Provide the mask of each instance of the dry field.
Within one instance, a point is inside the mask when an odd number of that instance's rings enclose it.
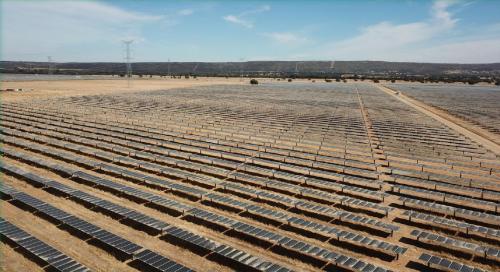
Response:
[[[1,93],[2,183],[0,187],[1,205],[0,231],[2,255],[0,269],[4,271],[303,271],[499,271],[500,264],[500,155],[483,143],[489,140],[469,130],[470,126],[498,127],[500,116],[493,113],[483,118],[479,112],[470,116],[481,125],[472,122],[458,130],[431,117],[433,108],[452,104],[448,92],[418,99],[430,108],[424,109],[404,99],[422,95],[405,85],[390,85],[392,91],[400,87],[401,95],[369,83],[312,83],[307,81],[288,83],[266,80],[258,86],[251,86],[237,79],[135,80],[128,89],[124,80],[81,80],[2,82],[2,88],[34,88],[31,92]],[[453,107],[442,115],[461,118]]]

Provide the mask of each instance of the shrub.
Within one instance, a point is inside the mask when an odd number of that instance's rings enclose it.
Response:
[[[255,79],[251,79],[250,82],[251,85],[257,85],[258,83],[259,82]]]
[[[391,83],[395,83],[395,80],[393,79],[391,79]]]
[[[325,82],[331,83],[333,81],[330,79],[325,79]]]
[[[292,82],[292,79],[290,78],[289,77],[288,82]]]
[[[374,84],[375,83],[379,83],[379,80],[377,79],[373,79]]]

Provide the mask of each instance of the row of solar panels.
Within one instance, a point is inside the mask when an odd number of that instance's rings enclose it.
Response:
[[[407,249],[394,244],[375,239],[361,234],[351,232],[301,218],[295,217],[289,217],[283,214],[277,214],[274,216],[281,217],[286,222],[285,224],[303,231],[307,231],[314,234],[319,234],[329,239],[340,241],[363,248],[379,252],[396,257],[405,253]],[[255,239],[261,240],[270,244],[281,245],[281,241],[291,238],[265,230],[215,214],[197,209],[194,209],[188,212],[188,215],[213,225],[243,233],[248,235]]]
[[[487,224],[498,226],[500,223],[500,216],[490,214],[482,212],[469,210],[445,205],[427,201],[406,197],[399,197],[398,200],[401,204],[406,207],[413,208],[430,211],[441,214],[448,215],[458,218],[466,219],[474,221],[481,225],[486,223]]]
[[[91,205],[98,210],[138,227],[143,228],[156,233],[161,233],[169,225],[161,221],[136,211],[113,203],[109,201],[91,195],[83,191],[77,190],[52,180],[47,179],[17,167],[12,166],[8,164],[2,164],[0,167],[4,172],[16,176],[25,180],[37,187],[46,189],[59,195],[70,197],[79,202],[89,205]]]
[[[448,229],[456,231],[469,235],[477,235],[500,242],[500,230],[493,228],[486,227],[446,218],[439,216],[416,212],[417,211],[406,210],[402,215],[403,218],[408,220],[412,222],[417,222],[421,223],[425,225],[431,225],[440,228]]]
[[[268,174],[269,177],[281,178],[286,180],[295,181],[299,178],[299,182],[304,183],[305,176],[297,176],[297,179],[291,174],[277,170],[272,171],[267,169],[263,169],[256,167],[244,167],[242,170],[264,175]],[[179,157],[198,160],[206,163],[228,167],[228,166],[234,169],[241,168],[240,163],[235,163],[230,161],[226,161],[222,159],[215,159],[207,156],[199,155],[183,155]],[[384,195],[381,193],[352,186],[345,186],[344,190],[349,191],[355,195],[361,193],[361,196],[368,196],[376,200],[383,201]],[[87,143],[107,150],[120,153],[120,149],[124,149],[121,154],[130,155],[128,154],[135,155],[137,151],[133,149],[126,149],[119,146],[107,144],[100,142],[96,142],[92,143]],[[304,172],[300,166],[284,165],[282,167],[278,166],[277,169],[285,168],[286,170],[302,174],[310,174],[309,167]],[[378,184],[380,189],[381,183],[374,180],[351,177],[356,180],[354,182],[364,186],[371,186]],[[335,180],[348,183],[351,179],[350,176],[341,174],[335,175]],[[321,171],[312,172],[327,178],[331,178],[332,173]],[[169,151],[175,156],[183,152],[161,148],[162,150],[161,154],[164,154]],[[145,145],[133,147],[143,149],[151,149],[151,146]],[[74,139],[69,138],[69,140],[79,143],[82,143],[82,138]],[[251,157],[244,157],[242,162],[252,162]],[[84,136],[81,131],[71,133],[80,136]],[[36,123],[32,123],[29,125],[47,128]],[[100,136],[91,135],[90,137],[102,140]],[[39,133],[51,134],[44,130],[43,130]],[[20,123],[19,119],[16,120],[12,119],[10,120]],[[64,137],[68,136],[53,135],[51,136]],[[3,124],[5,125],[9,125],[9,121]],[[113,137],[109,141],[115,141]],[[352,174],[356,174],[354,169]],[[184,162],[184,165],[190,165]],[[83,144],[87,141],[83,140]],[[192,171],[193,167],[189,167]],[[146,152],[140,152],[143,154]]]
[[[239,163],[228,161],[221,159],[214,159],[200,155],[189,155],[187,154],[179,157],[206,162],[212,164],[255,173],[264,175],[269,172],[268,176],[288,180],[294,182],[307,183],[307,178],[305,177],[277,170],[271,170],[264,168],[244,166]],[[30,131],[48,135],[62,139],[66,139],[78,143],[82,143],[103,148],[110,151],[120,153],[120,149],[124,149],[123,147],[114,145],[106,144],[99,142],[93,142],[83,138],[73,139],[64,135],[60,135],[48,132],[44,130],[37,130],[31,126],[26,129]],[[327,178],[333,175],[336,181],[349,183],[350,182],[364,186],[371,186],[375,185],[380,188],[380,182],[373,180],[364,179],[357,177],[321,171],[315,171],[319,174],[321,174]],[[332,188],[340,188],[336,191],[345,192],[364,197],[374,198],[374,200],[383,201],[385,194],[380,192],[347,185],[339,185]],[[167,163],[171,162],[175,166],[186,168],[191,170],[201,171],[208,166],[184,161],[178,161],[174,160],[166,160]],[[122,152],[121,154],[132,155],[135,157],[136,153],[147,154],[146,152],[142,152],[131,149]],[[130,164],[133,166],[138,166],[140,162],[128,160],[121,158],[121,162]],[[11,126],[16,128],[20,128],[16,123],[4,122],[3,126]],[[175,156],[181,152],[174,151],[169,151]],[[75,146],[66,146],[75,150]],[[291,166],[290,169],[296,168],[299,166]],[[314,178],[310,181],[313,185]],[[149,159],[155,159],[151,155]],[[31,125],[37,126],[35,123]],[[75,132],[77,135],[79,132]],[[146,145],[144,148],[148,148]]]
[[[396,257],[405,252],[407,248],[405,248],[378,240],[362,235],[326,226],[306,220],[287,216],[286,220],[287,224],[295,226],[303,230],[316,232],[320,229],[328,229],[327,234],[326,232],[327,237],[334,234],[337,240],[342,241],[356,245],[360,247],[371,249],[380,252]],[[266,213],[265,209],[252,204],[253,207],[247,207],[247,211],[256,212],[261,215]],[[195,209],[185,212],[189,215],[199,218],[199,212]],[[228,219],[224,219],[227,228],[233,228],[234,223],[235,224],[239,222],[232,220],[231,224],[227,225],[230,220]],[[144,217],[139,216],[147,222],[134,222],[137,223],[142,223],[141,226],[149,227],[147,223],[151,223],[151,220],[144,219]],[[116,213],[117,208],[115,204],[112,208],[111,212]],[[91,175],[86,174],[79,177],[91,177]],[[121,191],[126,191],[125,187],[120,187]],[[119,210],[127,216],[124,209]],[[74,196],[75,192],[71,192],[70,196]],[[217,217],[216,215],[212,214],[211,217]],[[155,231],[160,231],[163,229],[158,229]],[[218,224],[218,222],[210,222],[213,223]],[[79,198],[80,194],[75,197]],[[194,215],[198,213],[198,217]],[[14,171],[17,168],[13,168]]]
[[[402,159],[398,160],[392,156],[388,156],[387,160],[387,166],[393,167],[397,169],[406,170],[404,169],[423,172],[434,173],[447,173],[451,176],[459,176],[478,175],[479,177],[483,176],[486,177],[493,174],[496,174],[496,169],[486,167],[482,167],[478,164],[479,165],[473,165],[461,163],[448,163],[436,161],[424,161],[417,159],[412,160],[410,159]]]
[[[488,176],[487,180],[477,178],[453,177],[441,174],[428,173],[407,169],[402,170],[392,167],[391,168],[391,175],[396,179],[409,182],[417,182],[421,180],[424,182],[428,181],[432,181],[440,183],[442,185],[450,184],[451,185],[466,187],[470,187],[474,189],[480,189],[485,190],[485,192],[499,193],[500,189],[497,182],[498,176],[494,175]]]
[[[410,171],[412,172],[416,171],[425,174],[418,177],[420,178],[424,178],[428,175],[439,174],[443,174],[447,176],[460,178],[465,179],[472,179],[476,181],[482,181],[489,182],[493,181],[496,177],[497,172],[491,168],[483,168],[477,167],[473,168],[467,167],[462,166],[462,167],[439,164],[437,165],[416,165],[412,162],[396,161],[388,161],[388,166],[397,171]]]
[[[132,133],[134,130],[146,132],[140,136],[142,137],[146,137],[150,134],[165,136],[163,135],[171,135],[175,137],[183,136],[187,139],[195,140],[200,140],[200,137],[195,137],[181,134],[186,133],[186,128],[190,129],[192,127],[197,127],[200,125],[194,123],[189,126],[188,127],[186,122],[179,123],[179,122],[175,121],[171,122],[172,126],[169,125],[169,130],[165,131],[165,130],[158,129],[158,126],[144,126],[144,123],[139,123],[133,126],[121,123],[121,126],[115,125],[111,127],[116,131],[121,132]],[[233,133],[225,133],[220,129],[212,130],[203,123],[201,130],[205,131],[204,136],[208,132],[213,131],[212,135],[218,135],[225,136],[218,140],[224,143],[228,142],[225,138],[230,137],[234,137],[234,139],[244,140],[251,139],[257,142],[261,140],[268,145],[274,143],[278,143],[282,145],[286,148],[299,147],[320,146],[320,142],[310,141],[305,139],[298,142],[296,137],[291,137],[287,140],[283,136],[279,139],[274,139],[271,143],[268,138],[257,137],[250,133],[245,134],[249,136],[242,137],[242,131],[237,131]],[[84,119],[77,117],[74,119],[82,120],[82,124],[91,127],[105,127],[110,124],[101,123],[98,125],[88,123],[88,119]],[[232,126],[227,127],[224,129],[231,130],[238,125],[236,124]],[[46,110],[38,116],[45,117]],[[323,144],[322,147],[330,147],[328,144]],[[331,149],[339,148],[337,146],[331,146]],[[245,127],[248,132],[251,127]],[[340,128],[336,132],[342,131],[344,129]],[[144,128],[141,130],[138,128],[140,127]],[[365,150],[369,153],[369,149]],[[275,125],[270,127],[275,128]],[[364,136],[364,133],[359,135]],[[352,127],[351,122],[349,126]],[[63,116],[67,118],[67,115]],[[95,121],[99,124],[99,121]]]
[[[485,270],[454,261],[441,257],[425,253],[422,253],[419,258],[419,261],[429,267],[445,271],[452,272],[486,272]]]
[[[143,139],[136,138],[135,140],[143,142],[148,142],[147,140]],[[127,139],[134,139],[134,137],[126,136]],[[221,148],[221,150],[229,150],[227,151],[231,150],[226,148]],[[208,141],[213,145],[213,141],[211,140]],[[241,154],[246,154],[249,152],[247,151],[246,151]],[[263,156],[267,156],[271,154],[267,154],[267,155],[263,153]],[[206,144],[202,144],[202,146],[206,146],[208,144],[204,143]],[[163,144],[167,147],[171,145]],[[188,147],[184,147],[188,150],[190,148]],[[173,148],[178,147],[174,145]],[[320,157],[317,159],[319,160],[322,158]],[[255,154],[248,154],[251,155],[257,155]],[[157,142],[153,142],[154,145]],[[258,147],[257,150],[259,150]],[[233,147],[234,149],[234,144]],[[219,156],[220,158],[220,153]],[[44,117],[46,117],[45,115]],[[149,142],[151,142],[150,140]],[[325,158],[327,158],[326,156]],[[85,123],[84,124],[85,126]]]
[[[145,227],[147,232],[153,230],[155,234],[159,233],[168,234],[172,228],[179,229],[159,220],[155,219],[151,217],[136,211],[94,196],[82,191],[76,190],[57,182],[45,179],[46,183],[42,183],[50,193],[57,183],[57,187],[66,187],[67,196],[78,202],[89,205],[93,208],[99,208],[107,212],[118,216],[118,220],[125,224],[132,223],[133,226],[143,230]],[[22,195],[21,198],[24,204],[28,204],[31,207],[36,207],[37,211],[48,215],[52,218],[57,220],[59,224],[64,224],[70,215],[56,208],[30,197],[26,195]],[[246,268],[253,268],[262,271],[290,271],[273,263],[246,253],[247,259],[253,260],[248,262],[236,263],[240,267],[250,266]],[[12,174],[27,179],[35,175],[17,167],[7,165],[2,168]],[[6,189],[10,191],[10,196],[17,200],[21,197],[18,195],[24,193],[14,193],[11,187]],[[230,250],[233,247],[217,243],[219,247],[223,247]],[[148,251],[148,255],[156,254],[156,258],[160,258],[158,254]],[[137,254],[133,253],[133,257],[135,260]],[[204,238],[207,242],[211,240]],[[241,258],[242,262],[245,259]]]
[[[266,155],[262,153],[253,154],[255,153],[247,154],[252,151],[265,151],[277,155],[293,156],[300,158],[321,162],[332,162],[339,163],[346,166],[351,165],[350,160],[355,165],[367,167],[374,162],[373,159],[366,159],[362,157],[345,154],[336,155],[336,157],[344,160],[344,163],[340,163],[339,160],[332,157],[321,155],[316,151],[315,154],[309,154],[298,151],[267,147],[263,150],[263,145],[251,144],[243,144],[237,141],[236,142],[227,140],[201,137],[196,137],[199,139],[188,139],[195,137],[194,135],[185,135],[182,133],[172,133],[168,131],[162,131],[158,133],[145,132],[145,130],[141,130],[139,126],[131,126],[127,129],[116,129],[116,125],[103,124],[99,125],[95,123],[90,122],[84,118],[82,121],[74,121],[65,127],[83,129],[84,127],[101,129],[122,134],[126,133],[125,139],[135,139],[129,135],[141,137],[138,140],[142,142],[147,142],[149,138],[162,145],[173,148],[180,147],[175,145],[165,145],[169,142],[201,147],[207,147],[207,145],[212,149],[224,152],[230,151],[234,153],[259,157],[262,155],[263,159]],[[6,112],[12,112],[18,114],[14,117],[19,117],[19,114],[27,115],[26,111],[18,111],[6,110]],[[46,113],[40,116],[35,121],[43,121],[43,119],[49,119]],[[69,120],[58,120],[58,125],[64,126],[64,122],[70,122]],[[289,148],[297,147],[299,143],[295,143]],[[362,164],[363,160],[371,164]],[[368,149],[365,154],[371,154]],[[115,137],[120,135],[109,134]],[[55,124],[52,120],[49,124]],[[90,132],[95,132],[92,130],[86,130]],[[359,162],[356,162],[357,159],[361,159]],[[219,157],[223,156],[218,153]]]
[[[88,239],[95,241],[104,248],[121,260],[126,260],[133,259],[133,257],[145,249],[142,246],[138,245],[88,222],[29,195],[18,191],[4,184],[0,188],[0,192],[3,198],[10,198],[12,202],[16,203],[21,206],[35,212],[42,214],[50,219],[55,221],[59,224],[76,232]],[[159,260],[162,264],[158,271],[181,272],[193,271],[188,268],[181,265],[163,256],[160,256]],[[135,260],[139,265],[150,266],[147,260]]]
[[[370,219],[365,217],[352,214],[347,212],[343,212],[335,211],[335,217],[342,217],[341,221],[342,220],[349,221],[355,224],[361,224],[366,227],[375,229],[383,231],[391,234],[393,231],[397,230],[397,227],[382,222],[374,219]],[[146,182],[151,181],[157,183],[155,184],[162,183],[164,186],[167,181],[161,180],[151,177],[146,180]],[[113,187],[108,185],[107,187],[119,192],[127,193],[128,190],[124,190],[122,185],[113,189]],[[297,207],[305,207],[309,205],[304,201],[300,201],[295,203]],[[137,193],[133,192],[136,194],[130,194],[131,197],[137,197]],[[117,171],[128,171],[128,170],[117,168]],[[314,209],[321,214],[322,210]],[[25,159],[32,160],[28,155]],[[307,210],[311,211],[311,207],[307,207]],[[311,204],[317,206],[322,206],[319,204]],[[104,186],[101,181],[99,186]],[[177,189],[187,189],[185,188],[174,188]],[[324,215],[331,215],[331,213],[328,213]],[[198,190],[196,193],[199,194]]]
[[[375,122],[373,122],[375,132],[379,133],[379,137],[384,139],[385,142],[394,143],[393,146],[399,147],[402,146],[408,146],[412,147],[416,145],[425,147],[424,152],[430,150],[444,152],[451,154],[460,155],[476,156],[480,157],[485,153],[484,149],[478,148],[478,145],[465,137],[450,130],[446,127],[441,125],[438,127],[425,124],[422,125],[414,123],[410,126],[404,124],[400,122],[394,122],[391,116],[379,116]],[[392,122],[391,127],[387,126],[385,122]]]
[[[473,255],[483,257],[487,259],[500,260],[500,249],[493,247],[460,240],[453,238],[437,234],[419,230],[415,229],[409,234],[412,236],[418,241],[435,245],[440,246],[447,249],[453,249],[469,253]]]
[[[462,169],[462,168],[467,169],[471,168],[489,172],[494,172],[498,173],[498,170],[500,170],[500,164],[491,160],[471,160],[467,158],[460,157],[450,158],[444,158],[424,156],[417,154],[403,154],[393,151],[388,150],[383,153],[386,155],[387,160],[397,160],[412,163],[416,165],[443,165],[447,167]]]
[[[142,201],[150,202],[151,205],[161,209],[174,210],[174,212],[182,214],[189,209],[184,205],[175,205],[161,197],[157,195],[138,191],[137,189],[128,187],[121,184],[116,184],[111,182],[85,173],[72,170],[73,176],[76,179],[115,193],[124,194],[130,198]],[[391,234],[399,228],[378,220],[350,213],[332,209],[320,204],[316,204],[305,201],[296,202],[296,208],[316,213],[350,223],[356,225],[362,225],[369,228]],[[221,204],[226,204],[231,201],[232,207],[236,206],[252,212],[251,206],[259,207],[212,193],[203,196],[212,201],[220,199],[224,200]],[[4,151],[9,155],[19,159],[31,162],[46,168],[52,169],[53,164],[49,165],[45,164],[46,160],[39,160],[31,156],[23,154],[19,152],[12,152],[4,148]],[[145,180],[155,184],[162,184],[164,187],[170,184],[173,190],[181,190],[184,192],[191,189],[190,187],[182,186],[163,180],[151,177]],[[265,215],[268,213],[259,213],[268,218],[270,217]],[[197,189],[196,194],[200,194],[199,189]]]
[[[48,266],[52,271],[67,272],[86,272],[91,270],[76,261],[70,257],[21,229],[3,218],[0,218],[0,236],[2,240],[10,242],[14,247],[23,249],[27,253],[34,258],[44,266]]]
[[[485,200],[494,201],[500,197],[500,193],[498,192],[466,186],[451,184],[447,183],[428,180],[412,177],[403,176],[396,174],[391,174],[391,176],[394,180],[394,183],[402,185],[407,185],[424,189],[436,191],[440,191],[445,193],[449,193],[464,196],[471,197]]]
[[[387,215],[392,208],[370,202],[348,197],[342,197],[338,203],[348,206],[353,206],[359,209],[363,209],[372,212],[378,212]],[[102,163],[98,166],[102,171],[127,178],[131,178],[143,182],[147,182],[147,176],[139,173],[107,164]],[[266,198],[272,201],[277,201],[286,206],[292,207],[296,202],[293,197],[283,196],[279,194],[266,191],[258,190],[260,197]],[[188,172],[184,172],[180,170],[162,166],[156,166],[162,171],[161,174],[165,174],[179,178],[183,178],[192,181],[200,181],[200,176],[194,175]],[[74,160],[75,155],[67,156],[68,152],[55,151],[49,152],[45,151],[45,153],[67,160]],[[203,195],[203,192],[198,189],[189,189],[185,186],[183,186],[183,190],[189,190],[188,194],[198,198]],[[14,138],[5,137],[4,140],[17,145],[22,145],[22,142]],[[46,148],[42,147],[43,150],[30,143],[23,146],[43,152]],[[161,184],[165,187],[172,187],[172,184]],[[308,192],[315,192],[311,189],[304,189]],[[244,186],[235,184],[234,186],[239,186],[240,189]],[[324,197],[323,193],[319,192],[321,197]],[[43,138],[38,140],[43,142]],[[94,162],[92,165],[97,166]],[[61,142],[57,145],[60,146]]]
[[[390,146],[390,144],[394,144],[396,148],[401,147],[401,142],[406,141],[404,145],[412,147],[417,146],[422,147],[421,152],[427,148],[435,152],[443,152],[447,154],[451,154],[457,156],[482,157],[484,151],[476,148],[475,144],[470,145],[471,141],[465,141],[468,144],[464,144],[464,141],[458,141],[453,142],[448,139],[441,139],[438,137],[434,137],[431,133],[435,134],[436,132],[425,131],[421,129],[416,133],[412,133],[405,135],[404,131],[398,130],[395,135],[394,130],[384,129],[380,129],[380,127],[375,127],[375,133],[380,133],[379,138],[384,145]],[[391,133],[384,133],[388,131]],[[386,136],[394,136],[392,137],[388,137]]]
[[[432,200],[441,202],[447,204],[464,206],[465,205],[469,207],[491,212],[498,213],[500,209],[500,204],[495,202],[482,200],[450,194],[408,186],[402,185],[395,185],[391,187],[391,191],[404,195],[409,195],[413,197],[417,197]]]
[[[172,139],[165,137],[165,135],[172,135],[175,137],[182,137],[188,140],[183,140],[184,144],[189,141],[193,142],[200,141],[205,138],[203,137],[192,135],[181,135],[187,131],[181,129],[182,133],[174,133],[169,131],[163,132],[159,131],[156,126],[155,129],[147,129],[150,131],[157,131],[156,136],[162,135],[159,137],[166,139]],[[139,132],[141,137],[154,137],[149,135],[152,133],[140,133],[140,127],[136,126],[128,126],[128,129],[118,129],[114,131],[125,132],[131,134],[134,130]],[[307,147],[311,145],[305,142],[308,140],[304,140],[304,144],[298,143],[298,145],[295,142],[296,138],[291,138],[288,143],[289,143],[291,147],[296,146],[300,146]],[[233,146],[236,144],[230,141],[224,140],[225,136],[219,140],[215,139],[218,143],[226,145]],[[237,139],[245,140],[246,139],[253,139],[259,141],[258,137],[251,137],[241,138],[236,135],[238,134],[227,134],[226,137],[234,136],[236,140]],[[285,140],[276,140],[276,143],[279,143],[287,147],[286,145],[287,141]],[[81,124],[85,126],[88,125],[88,120],[84,120]],[[249,144],[249,149],[256,149],[255,145]],[[213,136],[222,135],[220,131]],[[116,125],[112,126],[107,125],[112,128],[117,127]],[[101,125],[102,128],[106,128],[106,125]],[[209,140],[215,144],[214,139]],[[169,129],[176,129],[173,127],[169,127]],[[122,126],[126,126],[124,123]],[[138,124],[139,126],[142,124]]]

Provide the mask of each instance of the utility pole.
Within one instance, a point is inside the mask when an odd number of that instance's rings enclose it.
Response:
[[[299,71],[299,63],[301,62],[296,62],[295,69],[295,76],[298,77]]]
[[[240,58],[240,81],[244,80],[243,79],[243,70],[244,62],[244,58]]]
[[[170,59],[168,59],[168,77],[172,76],[170,74]]]
[[[130,87],[130,80],[132,76],[132,68],[130,60],[131,60],[130,45],[133,41],[134,40],[124,40],[123,43],[125,44],[126,54],[125,58],[126,62],[126,72],[127,82],[127,86]]]
[[[52,57],[50,56],[46,57],[48,58],[48,67],[47,74],[52,75],[53,73],[53,68]]]

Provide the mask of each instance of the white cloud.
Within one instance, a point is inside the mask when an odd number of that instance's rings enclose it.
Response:
[[[250,22],[240,18],[239,16],[231,15],[228,15],[223,17],[223,19],[228,22],[229,22],[243,26],[247,28],[253,28],[253,23]]]
[[[417,43],[426,41],[451,29],[455,26],[457,19],[454,19],[447,9],[454,3],[450,1],[436,1],[433,5],[431,11],[432,16],[429,20],[404,24],[395,24],[388,22],[383,22],[363,28],[358,36],[332,44],[332,50],[330,54],[357,58],[364,56],[373,58],[386,59],[386,55],[394,54],[393,50]]]
[[[456,5],[463,5],[460,1],[446,0],[440,0],[433,3],[431,7],[429,19],[402,24],[396,24],[389,22],[382,22],[362,28],[357,36],[336,42],[331,42],[315,51],[322,54],[322,58],[331,58],[347,60],[376,60],[399,61],[438,61],[471,62],[476,56],[478,61],[485,61],[485,55],[476,51],[486,48],[488,52],[498,54],[489,56],[499,58],[498,51],[491,47],[495,37],[478,41],[476,37],[462,37],[462,41],[446,41],[446,35],[451,33],[455,29],[459,19],[455,18],[450,8]],[[466,2],[462,7],[467,6]]]
[[[118,49],[116,57],[121,58],[120,43],[122,39],[134,38],[138,41],[144,40],[141,34],[142,27],[154,23],[165,22],[166,18],[163,16],[130,11],[107,4],[90,1],[2,1],[2,54],[5,59],[17,59],[44,60],[47,55],[52,55],[56,59],[61,60],[63,52],[67,54],[74,53],[79,53],[77,48],[87,45],[99,48],[107,44],[114,43]],[[91,57],[94,52],[85,53]],[[75,56],[76,58],[85,56]]]
[[[190,9],[183,9],[179,11],[178,10],[178,15],[183,16],[188,16],[193,14],[194,12],[194,10]]]
[[[298,34],[293,33],[289,32],[273,32],[269,33],[265,33],[262,35],[269,38],[273,41],[277,43],[291,45],[297,45],[302,44],[308,41],[308,39]]]
[[[243,12],[238,15],[227,15],[222,17],[225,21],[239,25],[240,25],[247,28],[253,28],[254,26],[253,22],[250,20],[245,18],[247,16],[269,11],[272,9],[269,5],[264,5],[254,9],[248,10]]]

